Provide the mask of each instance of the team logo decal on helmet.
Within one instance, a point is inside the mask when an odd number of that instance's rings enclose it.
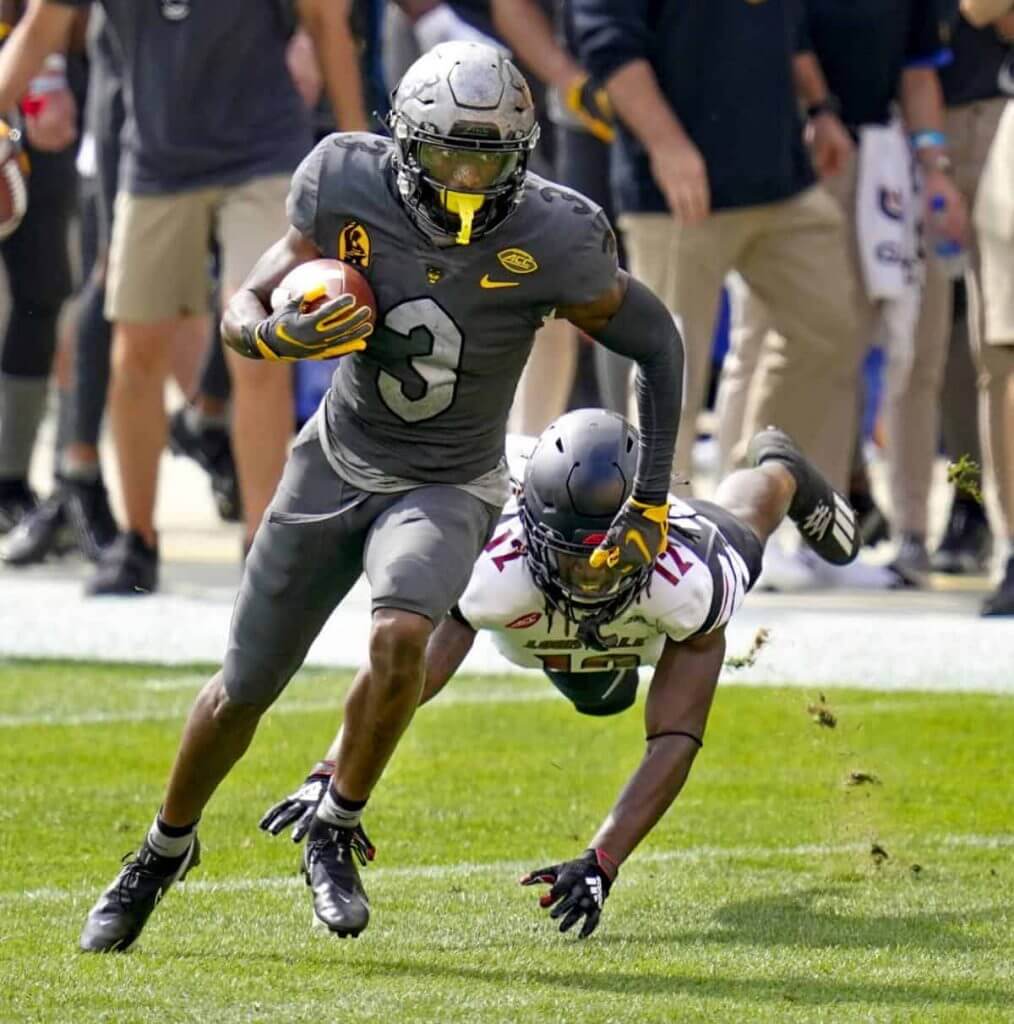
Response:
[[[389,123],[395,145],[395,167],[399,195],[416,225],[432,238],[465,244],[495,229],[507,219],[521,201],[528,158],[539,136],[531,93],[520,71],[494,47],[474,42],[448,42],[435,47],[416,61],[406,72],[393,93]]]

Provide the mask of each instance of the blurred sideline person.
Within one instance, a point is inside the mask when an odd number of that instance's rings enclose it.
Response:
[[[0,94],[0,113],[23,103],[23,151],[31,172],[27,175],[28,208],[18,228],[0,242],[0,250],[9,286],[10,311],[0,348],[0,536],[10,531],[38,502],[28,483],[31,458],[45,407],[56,346],[59,314],[73,287],[68,248],[68,227],[75,208],[77,181],[75,157],[78,103],[68,81],[68,49],[79,44],[79,25],[68,24],[66,33],[46,47],[30,74],[14,89]],[[22,0],[0,0],[0,59],[4,59],[26,8]]]
[[[435,697],[453,677],[481,629],[489,632],[501,653],[516,666],[539,668],[580,714],[602,716],[620,713],[635,703],[640,665],[655,668],[645,705],[646,747],[640,764],[582,856],[526,875],[521,884],[545,883],[553,887],[540,901],[565,932],[580,921],[582,939],[593,931],[619,868],[677,798],[703,741],[707,718],[725,658],[725,628],[757,578],[765,543],[787,514],[818,553],[840,564],[854,558],[859,546],[852,512],[783,432],[768,429],[751,440],[747,468],[722,480],[713,502],[671,499],[667,548],[652,565],[614,591],[588,564],[587,551],[597,543],[630,493],[638,435],[621,417],[607,411],[578,410],[554,422],[539,439],[527,463],[516,509],[503,517],[478,560],[462,597],[429,639],[420,705]],[[296,842],[312,828],[316,807],[341,759],[341,732],[299,789],[266,812],[260,827],[276,835],[291,824]],[[363,860],[373,858],[372,845],[360,829],[357,846]]]
[[[668,513],[667,488],[679,419],[682,342],[666,309],[645,287],[618,270],[611,226],[590,200],[526,171],[538,134],[532,95],[519,71],[492,47],[453,42],[436,47],[408,69],[393,97],[390,138],[352,132],[328,136],[302,161],[288,199],[289,230],[264,254],[225,311],[223,339],[248,359],[272,362],[343,356],[326,397],[299,437],[244,566],[223,667],[202,690],[188,718],[162,805],[142,846],[90,911],[79,942],[84,951],[124,950],[134,942],[163,893],[198,861],[197,822],[215,790],[247,748],[263,714],[286,687],[321,628],[364,571],[371,585],[370,661],[346,699],[340,764],[309,832],[303,865],[317,921],[339,936],[358,935],[368,924],[370,907],[351,862],[355,828],[419,702],[428,637],[460,596],[510,492],[504,452],[507,414],[537,326],[555,312],[638,362],[640,433],[632,490],[588,559],[604,578],[621,579],[644,571],[664,547]],[[322,256],[336,258],[350,234],[362,255],[360,267],[378,303],[376,316],[360,295],[343,294],[302,315],[303,293],[269,311],[271,293],[293,268]]]
[[[675,464],[690,470],[697,415],[703,403],[722,284],[727,273],[736,268],[767,305],[786,345],[779,355],[785,372],[768,376],[746,428],[774,424],[790,432],[833,485],[844,491],[851,452],[860,354],[855,339],[854,274],[845,254],[842,216],[834,201],[815,182],[794,97],[793,57],[805,43],[794,0],[749,4],[731,1],[689,5],[676,0],[635,0],[621,5],[604,0],[572,0],[581,63],[606,86],[619,126],[612,172],[618,212],[632,271],[658,292],[681,323],[688,347],[685,420]]]
[[[844,9],[833,0],[807,0],[803,5],[808,46],[795,57],[795,87],[807,110],[811,147],[822,182],[841,207],[845,220],[848,251],[856,279],[857,335],[854,344],[861,354],[878,339],[883,342],[887,357],[884,409],[893,522],[902,540],[892,566],[906,582],[919,583],[930,566],[925,544],[932,470],[940,431],[938,385],[941,366],[915,353],[915,337],[920,301],[919,227],[925,205],[929,248],[940,239],[963,241],[967,222],[965,203],[951,177],[940,85],[935,69],[951,57],[942,40],[935,0],[873,0]],[[780,372],[780,341],[758,299],[733,303],[735,352],[723,372],[719,405],[724,457],[733,459],[749,437],[743,427],[736,438],[736,413],[746,416],[752,387],[763,392]],[[840,574],[840,582],[887,586],[895,577],[858,565],[855,572]],[[869,491],[858,431],[850,491]],[[932,199],[944,205],[944,215],[931,222],[929,207]],[[911,145],[918,165],[921,193],[914,191]],[[832,163],[824,157],[828,148],[837,155]]]
[[[589,77],[573,55],[566,36],[553,25],[563,28],[567,17],[567,0],[556,0],[549,11],[536,0],[490,0],[491,19],[498,36],[545,87],[546,119],[553,125],[555,177],[560,183],[576,189],[600,205],[611,218],[607,159],[594,159],[614,135],[611,113],[605,93]],[[520,381],[511,426],[518,434],[537,435],[565,410],[573,387],[577,365],[577,331],[564,320],[552,320],[538,332],[532,354]],[[596,366],[603,355],[610,363],[621,358],[596,345]],[[621,365],[630,370],[629,360]]]
[[[125,145],[109,260],[106,315],[115,325],[110,411],[126,511],[126,529],[87,587],[92,594],[143,594],[157,588],[159,559],[154,514],[159,459],[168,435],[162,395],[177,332],[189,320],[197,329],[208,310],[207,239],[215,233],[222,248],[225,298],[238,287],[259,253],[284,229],[284,199],[290,173],[311,145],[308,116],[284,63],[288,31],[275,0],[218,0],[213,4],[102,0],[124,59]],[[292,398],[288,371],[232,357],[233,431],[248,534],[252,534],[279,478],[292,428]],[[21,91],[46,54],[63,42],[75,11],[90,0],[31,0],[28,11],[0,54],[0,109]],[[299,0],[298,9],[315,42],[327,86],[339,111],[351,87],[362,106],[354,51],[340,7],[325,0]]]

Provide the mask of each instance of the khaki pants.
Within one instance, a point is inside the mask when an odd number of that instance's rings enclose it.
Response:
[[[969,267],[966,279],[969,300],[968,319],[969,334],[978,373],[980,431],[987,469],[994,477],[1002,520],[1001,529],[1009,538],[1014,532],[1014,394],[1014,346],[985,345],[980,249],[973,231],[969,249]],[[927,263],[926,283],[916,340],[915,368],[922,364],[926,371],[918,375],[899,401],[899,415],[905,433],[923,431],[936,422],[926,410],[936,408],[940,400],[944,364],[951,321],[952,297],[951,284],[931,256]],[[971,210],[974,206],[976,189],[1006,101],[1000,98],[964,105],[947,111],[946,128],[955,165],[955,179]],[[931,458],[920,463],[913,461],[906,471],[911,480],[920,472],[925,473],[927,493],[933,463]]]
[[[681,225],[667,214],[627,214],[619,219],[634,274],[652,288],[681,320],[686,346],[686,390],[682,427],[676,453],[676,473],[689,471],[697,414],[702,406],[710,362],[710,349],[723,279],[736,268],[769,310],[780,341],[763,357],[756,395],[746,413],[749,432],[771,423],[787,430],[835,485],[844,489],[851,454],[860,355],[855,344],[854,279],[844,251],[842,217],[833,200],[820,188],[813,188],[787,201],[715,213],[700,225]]]
[[[216,237],[221,250],[223,294],[228,295],[240,285],[263,252],[286,233],[288,225],[285,203],[289,185],[288,175],[271,175],[232,186],[217,186],[164,195],[139,196],[121,192],[116,198],[107,287],[106,316],[112,322],[149,323],[206,313],[209,309],[210,289],[208,254],[210,240]]]

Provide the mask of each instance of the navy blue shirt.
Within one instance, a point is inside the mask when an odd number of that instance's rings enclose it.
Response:
[[[898,95],[901,77],[906,67],[940,67],[950,59],[942,38],[936,0],[805,0],[809,38],[831,92],[840,100],[842,121],[851,126],[888,122],[892,106]]]
[[[1014,48],[1002,40],[991,26],[976,29],[957,13],[955,0],[946,27],[949,32],[950,47],[953,54],[953,61],[939,72],[946,106],[954,106],[1004,96],[1014,96]]]
[[[706,163],[713,210],[769,203],[790,198],[814,184],[815,178],[805,146],[792,75],[792,60],[800,44],[801,16],[796,0],[767,0],[763,3],[721,0],[572,0],[572,12],[580,59],[593,75],[604,80],[633,59],[644,58],[652,65],[661,90]],[[665,200],[652,179],[648,157],[640,143],[621,125],[613,167],[618,212],[666,211]]]
[[[278,0],[101,0],[122,52],[125,116],[120,186],[133,194],[170,193],[214,185],[236,184],[270,174],[291,173],[311,146],[309,114],[295,88],[285,62],[286,32]],[[91,0],[48,0],[71,6],[86,6]]]

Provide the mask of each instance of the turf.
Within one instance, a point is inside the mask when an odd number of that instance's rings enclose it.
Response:
[[[578,854],[639,756],[641,731],[637,711],[613,720],[581,719],[533,677],[459,680],[433,705],[419,713],[369,810],[367,823],[380,855],[365,875],[375,914],[361,939],[341,942],[310,928],[309,897],[296,875],[296,849],[285,839],[269,839],[255,828],[260,813],[299,781],[331,736],[347,677],[304,673],[265,720],[249,754],[222,788],[201,825],[206,860],[188,884],[170,893],[131,954],[96,958],[75,952],[83,915],[150,821],[185,712],[203,671],[17,662],[0,670],[0,1021],[378,1021],[574,1021],[1014,1021],[1013,698],[826,691],[836,728],[820,726],[806,708],[819,697],[796,690],[728,687],[720,691],[703,752],[683,797],[623,871],[595,936],[583,943],[557,933],[517,878],[523,870]],[[877,780],[846,786],[853,771]]]

